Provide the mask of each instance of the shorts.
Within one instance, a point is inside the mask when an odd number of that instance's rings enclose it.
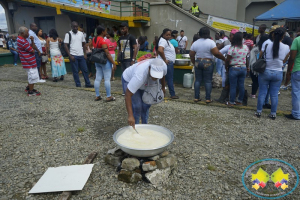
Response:
[[[25,69],[27,73],[28,77],[28,82],[29,84],[33,84],[37,83],[39,79],[39,75],[37,67],[33,68]]]

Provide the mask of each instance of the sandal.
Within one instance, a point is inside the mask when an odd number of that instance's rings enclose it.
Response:
[[[195,104],[196,103],[202,100],[200,99],[194,99]]]
[[[41,77],[41,79],[46,79],[45,75],[42,74]]]
[[[60,80],[64,80],[64,76],[62,75],[60,79]]]
[[[179,99],[179,97],[175,95],[176,96],[172,96],[171,99]]]
[[[58,80],[59,79],[55,78],[54,77],[53,82],[58,82]]]
[[[206,100],[206,103],[212,103],[214,101],[212,100]]]
[[[103,99],[101,98],[103,97],[99,96],[95,98],[95,101],[99,101]]]
[[[49,79],[50,78],[46,75],[44,75],[45,79]]]
[[[107,98],[106,101],[107,102],[115,101],[115,97],[109,97],[111,98]]]

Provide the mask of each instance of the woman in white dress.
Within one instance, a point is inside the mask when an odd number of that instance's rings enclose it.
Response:
[[[61,53],[60,49],[61,43],[62,40],[59,38],[58,37],[57,31],[55,29],[51,29],[49,32],[49,36],[47,39],[47,49],[48,57],[51,58],[51,68],[52,72],[53,82],[57,82],[58,81],[57,77],[61,76],[60,80],[64,80],[64,76],[66,73],[66,69],[65,65],[64,58]]]
[[[41,43],[43,53],[42,51],[42,58],[40,70],[41,79],[48,79],[48,76],[46,70],[46,64],[48,60],[47,54],[46,51],[46,41],[44,37],[43,38],[43,33],[42,29],[39,29],[37,35]]]

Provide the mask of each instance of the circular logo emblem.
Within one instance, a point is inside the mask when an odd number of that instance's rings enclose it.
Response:
[[[294,167],[290,164],[284,161],[276,159],[264,159],[255,162],[248,166],[244,172],[242,176],[242,182],[247,191],[253,195],[260,198],[269,199],[276,199],[284,197],[291,194],[296,188],[299,182],[299,177],[298,173]]]

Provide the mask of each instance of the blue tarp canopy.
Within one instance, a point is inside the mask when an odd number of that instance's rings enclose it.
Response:
[[[270,10],[258,16],[253,20],[255,21],[270,21],[289,20],[300,20],[300,0],[286,0],[280,4],[276,6]]]

